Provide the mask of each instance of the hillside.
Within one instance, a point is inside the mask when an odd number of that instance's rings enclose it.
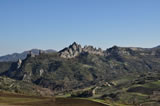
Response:
[[[40,54],[39,53],[39,51],[44,51],[42,52],[49,53],[56,52],[56,51],[51,49],[47,50],[33,49],[31,50],[25,51],[21,53],[15,53],[3,56],[0,56],[0,62],[15,62],[19,60],[17,59],[22,59],[22,60],[26,58],[28,53],[31,52],[36,55]]]
[[[130,48],[114,46],[106,50],[99,49],[89,46],[82,47],[78,44],[74,42],[73,44],[66,48],[58,52],[46,54],[47,53],[42,53],[36,56],[31,54],[27,55],[26,59],[11,63],[5,62],[0,63],[1,68],[0,69],[1,76],[5,76],[13,79],[17,81],[28,82],[40,87],[47,88],[53,90],[54,95],[70,95],[76,97],[86,97],[97,98],[103,100],[109,104],[112,102],[123,104],[142,104],[146,102],[154,102],[156,105],[160,99],[159,96],[156,96],[155,93],[160,91],[159,87],[160,73],[160,49],[158,48],[151,49],[141,48]],[[151,100],[151,99],[152,96],[157,99]]]

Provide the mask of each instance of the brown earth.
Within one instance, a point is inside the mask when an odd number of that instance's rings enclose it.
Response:
[[[28,103],[14,104],[17,105],[24,105],[27,106],[25,105],[30,106],[106,106],[106,105],[99,103],[97,103],[92,101],[80,99],[76,99],[66,98],[59,98],[55,100],[50,99],[50,100],[35,102]]]
[[[0,106],[106,106],[106,105],[99,103],[87,100],[82,99],[66,98],[62,98],[46,97],[30,96],[15,94],[10,93],[6,93],[0,92]]]

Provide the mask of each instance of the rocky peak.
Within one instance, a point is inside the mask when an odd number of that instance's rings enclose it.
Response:
[[[73,49],[71,50],[81,52],[82,50],[81,45],[80,45],[75,42],[73,44],[69,46],[69,49]]]
[[[92,46],[85,46],[84,48],[80,47],[82,46],[80,45],[75,42],[73,44],[68,47],[63,49],[64,50],[59,51],[60,57],[65,58],[73,58],[79,55],[80,53],[85,52],[92,54],[103,55],[105,54],[103,52],[102,49],[98,48],[100,49],[97,49]]]
[[[97,49],[92,46],[86,46],[83,48],[83,52],[87,52],[91,54],[102,55],[104,55],[103,50],[100,48]]]
[[[73,58],[79,55],[82,51],[81,45],[80,45],[75,42],[73,44],[68,47],[63,49],[64,50],[59,51],[61,57],[66,58]]]

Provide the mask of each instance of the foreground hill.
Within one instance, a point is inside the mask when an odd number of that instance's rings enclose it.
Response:
[[[2,91],[13,92],[21,94],[33,95],[44,96],[52,96],[54,95],[53,91],[47,88],[43,88],[32,83],[28,82],[21,81],[12,79],[10,78],[4,77],[0,77],[0,90]]]
[[[48,54],[42,53],[38,55],[28,54],[26,59],[22,60],[19,59],[17,62],[7,63],[9,62],[4,62],[0,63],[1,68],[0,73],[1,76],[6,76],[15,80],[31,83],[35,85],[53,90],[54,95],[70,96],[75,97],[84,97],[97,98],[106,101],[108,104],[117,103],[113,105],[126,104],[136,105],[140,104],[149,103],[158,104],[160,99],[159,95],[155,95],[155,92],[159,94],[160,88],[159,90],[160,84],[159,82],[160,78],[160,48],[153,48],[149,49],[143,48],[133,48],[119,47],[115,46],[106,50],[98,49],[90,46],[81,47],[78,43],[74,43],[66,48],[58,52]],[[155,96],[155,99],[150,99]]]

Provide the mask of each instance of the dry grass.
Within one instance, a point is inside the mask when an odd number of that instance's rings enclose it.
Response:
[[[8,93],[0,92],[0,106],[106,106],[106,105],[99,103],[87,100],[80,99],[66,98],[59,98],[49,97],[45,97],[29,96],[16,94]]]

